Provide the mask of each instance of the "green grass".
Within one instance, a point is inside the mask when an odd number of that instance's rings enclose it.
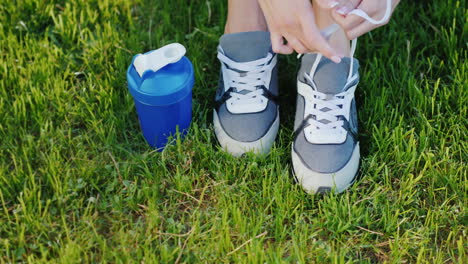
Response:
[[[342,195],[308,196],[292,180],[290,153],[295,99],[295,72],[299,61],[293,56],[281,57],[281,130],[270,156],[234,158],[218,148],[211,124],[211,113],[219,66],[216,57],[216,44],[223,29],[227,8],[226,1],[139,0],[61,1],[22,0],[0,2],[0,262],[57,263],[93,262],[196,263],[376,263],[467,263],[467,186],[468,118],[467,4],[465,0],[402,1],[390,24],[360,39],[357,55],[361,63],[361,83],[357,93],[362,153],[361,179]],[[188,137],[159,153],[148,148],[140,132],[133,101],[126,88],[126,69],[133,55],[176,41],[185,44],[196,71],[193,123]]]

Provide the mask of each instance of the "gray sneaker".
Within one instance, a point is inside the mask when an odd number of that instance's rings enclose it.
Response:
[[[300,70],[298,74],[298,86],[297,107],[295,121],[295,136],[292,148],[292,161],[296,179],[308,193],[324,193],[333,190],[339,193],[348,188],[353,182],[358,172],[360,157],[359,149],[357,115],[354,93],[359,81],[358,69],[359,65],[357,59],[345,58],[338,65],[319,54],[308,54],[303,57]]]
[[[257,153],[268,153],[275,140],[279,126],[279,113],[278,106],[275,100],[278,95],[277,64],[277,55],[271,51],[271,44],[269,32],[242,32],[244,33],[226,34],[221,37],[218,49],[218,58],[221,63],[221,69],[220,80],[215,98],[216,106],[213,112],[213,121],[216,136],[221,146],[233,155],[238,156],[250,151]]]

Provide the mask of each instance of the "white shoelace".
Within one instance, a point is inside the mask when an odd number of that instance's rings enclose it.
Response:
[[[297,91],[304,96],[306,103],[304,116],[314,116],[314,119],[310,118],[307,121],[309,125],[304,130],[306,134],[314,135],[314,142],[316,139],[318,143],[337,143],[344,142],[347,134],[347,130],[343,128],[344,122],[343,118],[349,120],[351,102],[352,102],[357,85],[351,85],[357,79],[358,75],[353,73],[354,55],[357,44],[357,38],[352,40],[350,59],[350,68],[345,86],[347,89],[339,94],[329,95],[319,92],[313,79],[319,64],[323,55],[319,53],[309,74],[305,73],[305,77],[311,86],[312,90],[302,87]],[[387,0],[385,16],[381,19],[377,21],[370,17],[363,10],[355,9],[347,15],[353,14],[361,17],[373,24],[381,24],[387,21],[391,14],[392,6],[392,0]],[[322,35],[327,39],[340,28],[338,25],[334,24],[321,31]]]
[[[225,89],[227,91],[230,87],[235,88],[235,92],[230,92],[231,98],[226,102],[232,106],[243,106],[249,113],[249,106],[253,109],[258,109],[258,105],[264,105],[268,100],[264,95],[264,90],[260,88],[260,86],[269,87],[269,82],[272,70],[276,64],[277,56],[270,53],[264,58],[253,61],[240,63],[232,60],[223,54],[222,50],[218,52],[218,58],[222,63],[223,78],[228,85]]]

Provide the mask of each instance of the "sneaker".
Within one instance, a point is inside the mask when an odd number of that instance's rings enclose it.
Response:
[[[351,185],[356,177],[358,171],[360,157],[356,105],[354,97],[354,93],[359,81],[358,62],[355,58],[343,58],[341,63],[337,64],[319,54],[308,54],[303,57],[300,70],[298,74],[298,88],[297,105],[295,121],[295,136],[292,148],[292,159],[294,172],[297,180],[308,193],[325,193],[333,190],[338,193],[343,191]]]
[[[221,70],[220,79],[215,99],[216,107],[213,112],[213,121],[216,136],[221,146],[235,157],[250,151],[261,154],[267,154],[274,143],[279,127],[279,112],[278,105],[275,100],[278,95],[277,64],[277,55],[272,52],[271,47],[270,34],[266,32],[242,32],[244,33],[227,34],[222,36],[218,48],[218,58],[221,63]]]

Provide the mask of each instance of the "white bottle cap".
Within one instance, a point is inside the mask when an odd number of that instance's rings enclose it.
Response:
[[[141,77],[145,71],[150,70],[155,72],[169,64],[177,62],[185,55],[186,51],[185,47],[178,43],[174,43],[165,46],[146,54],[141,54],[136,57],[133,64],[136,70]]]

